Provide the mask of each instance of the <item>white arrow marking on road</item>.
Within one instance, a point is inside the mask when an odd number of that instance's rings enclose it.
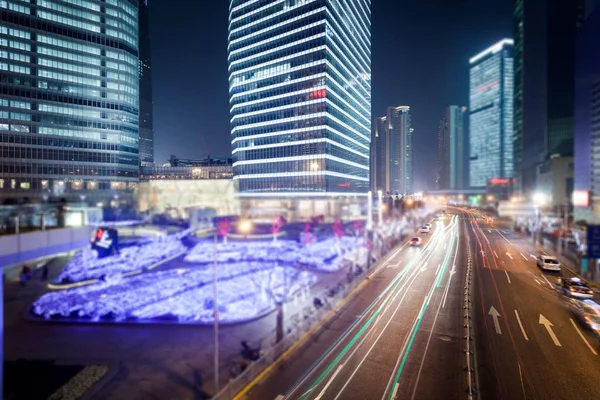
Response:
[[[387,267],[388,269],[392,269],[399,268],[402,262],[402,261],[397,262],[399,263],[393,264],[388,264]]]
[[[447,298],[453,275],[456,274],[456,266],[454,263],[453,266],[449,273],[450,274],[447,287],[443,297],[442,307],[444,309]]]
[[[492,233],[491,230],[488,229],[488,232],[491,233]]]
[[[500,315],[496,309],[492,306],[490,309],[488,314],[491,315],[494,321],[495,330],[497,334],[502,334],[498,318]]]
[[[537,260],[537,257],[535,255],[531,254],[529,255],[535,260]]]
[[[573,319],[570,318],[570,320],[573,326],[579,335],[585,343],[590,350],[594,355],[598,355],[594,348],[593,348],[581,332],[573,320]]]
[[[545,317],[541,314],[540,313],[539,324],[544,325],[555,345],[559,347],[563,347],[562,346],[552,329],[553,324]]]
[[[420,270],[421,273],[427,270],[427,266],[425,265],[421,267]]]
[[[499,258],[496,252],[494,250],[494,254],[496,258]]]
[[[513,258],[511,254],[507,252],[506,254],[508,258],[509,257],[512,261],[513,259]]]
[[[508,273],[505,269],[505,273],[509,284],[511,283],[511,281]]]
[[[528,341],[529,340],[527,335],[525,331],[521,321],[518,313],[517,310],[514,310],[519,326],[525,339],[526,340]]]
[[[524,253],[520,253],[523,258],[527,261],[528,261],[527,257],[524,255],[522,254]]]
[[[337,369],[325,386],[323,389],[315,399],[316,400],[320,400],[323,396],[326,391],[331,384],[342,368],[343,366],[343,364],[341,364]]]

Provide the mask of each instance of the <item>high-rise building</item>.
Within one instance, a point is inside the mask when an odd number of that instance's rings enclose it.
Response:
[[[575,93],[575,114],[574,183],[574,196],[575,220],[586,220],[590,223],[600,224],[600,168],[596,161],[600,156],[600,51],[600,3],[592,11],[589,7],[586,12],[587,17],[577,33],[576,46]]]
[[[467,108],[453,105],[446,108],[444,116],[440,122],[438,132],[438,163],[436,185],[438,189],[464,189],[465,150],[464,139],[464,119]]]
[[[154,139],[153,116],[153,102],[151,60],[150,31],[148,0],[138,0],[139,18],[139,63],[140,69],[139,96],[140,100],[139,109],[139,152],[140,164],[143,166],[150,166],[154,164]]]
[[[397,107],[388,107],[384,117],[378,117],[374,119],[371,148],[372,166],[371,172],[372,184],[371,189],[375,192],[380,190],[384,193],[397,194],[413,193],[413,131],[409,106],[399,106]]]
[[[386,193],[390,191],[390,182],[389,178],[390,174],[389,130],[387,128],[387,117],[376,117],[372,125],[371,148],[371,167],[370,171],[371,187],[372,192],[375,193],[380,190]]]
[[[126,198],[125,194],[137,186],[139,171],[138,142],[139,135],[138,106],[138,19],[137,0],[78,1],[61,1],[45,0],[36,2],[0,1],[0,151],[0,196],[28,198],[57,196],[97,202],[97,198]]]
[[[512,178],[513,174],[513,39],[504,39],[470,59],[470,110],[469,117],[470,135],[469,139],[470,147],[469,185],[473,188],[485,188],[489,180],[493,178]]]
[[[389,187],[390,194],[413,194],[414,147],[413,142],[413,130],[411,126],[410,106],[399,106],[397,107],[388,107],[386,120],[388,124],[389,146],[389,169],[390,173],[389,178],[390,182]]]
[[[370,104],[371,100],[371,41],[370,0],[263,1],[230,0],[228,54],[232,145],[235,179],[239,181],[241,196],[246,197],[315,197],[364,194],[369,190],[369,161],[371,126]]]
[[[531,195],[536,187],[536,167],[553,155],[573,156],[574,66],[575,31],[585,16],[584,4],[595,0],[516,0],[514,11],[514,53],[515,77],[514,100],[514,158],[517,189],[521,194]]]

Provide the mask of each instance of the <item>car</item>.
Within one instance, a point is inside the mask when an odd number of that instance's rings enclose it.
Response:
[[[561,266],[560,262],[556,257],[547,255],[540,255],[537,259],[536,261],[538,266],[539,267],[543,270],[555,271],[559,271],[561,270]]]
[[[578,319],[582,323],[588,328],[594,331],[598,336],[600,333],[600,305],[593,301],[594,300],[582,300],[584,301],[576,300],[571,300],[571,308],[573,313]]]
[[[413,246],[420,246],[422,242],[421,238],[419,237],[413,237],[410,241],[410,245]]]
[[[430,232],[430,228],[426,226],[424,226],[420,228],[420,233],[428,233]]]
[[[432,228],[432,224],[430,223],[426,223],[424,226],[430,229]]]
[[[592,289],[588,286],[586,282],[576,277],[563,279],[563,284],[562,289],[565,295],[573,297],[580,298],[589,299],[593,297],[594,293]]]

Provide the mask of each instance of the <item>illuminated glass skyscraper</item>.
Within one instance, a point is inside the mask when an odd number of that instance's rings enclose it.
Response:
[[[509,39],[504,39],[470,59],[470,157],[469,186],[475,188],[485,188],[490,178],[513,178],[513,41]]]
[[[134,189],[137,183],[139,166],[138,155],[138,19],[137,0],[114,0],[96,1],[80,0],[58,1],[49,0],[21,1],[0,1],[0,195],[7,197],[55,196],[94,199],[94,195],[102,193],[110,198]]]
[[[276,197],[353,195],[367,192],[369,188],[369,165],[371,81],[371,43],[370,0],[230,0],[228,49],[232,145],[235,179],[239,180],[242,196],[271,196]]]

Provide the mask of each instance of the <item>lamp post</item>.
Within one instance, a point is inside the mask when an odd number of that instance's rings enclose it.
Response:
[[[383,206],[382,202],[383,194],[381,190],[379,190],[378,193],[378,203],[379,201],[378,210],[378,223],[380,228],[383,222]]]
[[[215,228],[214,237],[214,255],[213,278],[213,299],[214,321],[214,339],[215,343],[214,356],[214,375],[215,393],[219,393],[219,325],[218,302],[218,293],[217,289],[218,277],[218,267],[217,240],[219,231]]]
[[[367,217],[367,223],[366,230],[371,230],[372,228],[373,223],[372,212],[373,204],[372,197],[372,193],[370,190],[368,193],[368,198]]]

